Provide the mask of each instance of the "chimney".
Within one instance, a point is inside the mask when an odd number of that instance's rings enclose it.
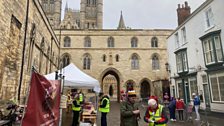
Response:
[[[185,4],[181,6],[182,5],[178,4],[177,12],[178,20],[178,26],[182,24],[190,15],[191,14],[190,10],[191,10],[190,6],[188,6],[188,2],[186,1],[185,0]]]

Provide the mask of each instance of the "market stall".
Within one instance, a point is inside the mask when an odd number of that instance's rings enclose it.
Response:
[[[63,74],[61,75],[64,76],[63,81],[63,87],[73,88],[80,89],[93,89],[94,92],[95,90],[96,96],[100,92],[101,88],[100,87],[99,81],[95,79],[83,72],[73,64],[72,63],[70,64],[62,69],[63,70],[58,71],[59,74]],[[90,121],[94,123],[96,123],[96,118],[97,108],[94,108],[94,105],[90,102],[85,102],[84,105],[83,110],[81,114],[81,121],[85,122],[86,121]],[[44,76],[49,80],[55,80],[55,76],[56,74],[54,71],[53,73]],[[97,102],[97,99],[96,100]]]

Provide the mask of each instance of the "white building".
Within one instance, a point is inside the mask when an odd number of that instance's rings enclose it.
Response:
[[[224,22],[224,11],[223,7],[224,3],[224,0],[206,0],[203,4],[192,13],[186,16],[187,12],[186,8],[190,8],[185,1],[185,8],[184,5],[180,8],[180,4],[177,9],[178,15],[178,21],[184,18],[183,22],[178,22],[179,25],[176,29],[168,38],[168,50],[168,62],[170,75],[171,87],[171,95],[173,96],[182,98],[188,103],[192,98],[191,93],[198,93],[200,96],[202,102],[201,107],[203,108],[208,107],[211,111],[220,112],[224,112],[224,60],[223,56],[224,42]]]

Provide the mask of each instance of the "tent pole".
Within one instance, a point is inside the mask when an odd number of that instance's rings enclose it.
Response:
[[[63,94],[64,80],[64,76],[61,75],[63,74],[59,74],[60,79],[61,89],[60,94],[62,95],[60,95],[62,98]],[[60,107],[60,113],[59,126],[62,126],[62,115],[63,111],[61,110],[63,110],[61,106]],[[61,102],[60,103],[61,105]]]

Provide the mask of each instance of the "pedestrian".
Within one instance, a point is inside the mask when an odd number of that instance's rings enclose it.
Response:
[[[74,100],[72,106],[73,113],[73,117],[72,126],[78,126],[79,124],[79,119],[81,107],[80,105],[79,96],[77,93],[74,97]]]
[[[132,91],[128,91],[127,94],[127,99],[121,103],[121,105],[120,110],[122,119],[120,123],[121,125],[122,126],[138,126],[138,121],[140,118],[140,110],[138,108],[138,104],[136,102],[136,93],[133,89]]]
[[[196,114],[196,119],[194,120],[200,120],[200,119],[199,110],[198,112],[200,105],[200,99],[198,95],[195,94],[197,93],[192,93],[193,101],[194,107]]]
[[[164,106],[158,103],[158,98],[155,96],[150,96],[149,100],[148,101],[148,107],[145,113],[144,120],[145,122],[149,123],[149,126],[166,126],[167,122],[168,122],[168,118],[166,113],[165,108]]]
[[[183,99],[178,98],[176,102],[176,109],[178,113],[179,117],[179,120],[182,121],[183,121],[183,113],[185,105]]]
[[[107,113],[111,112],[110,111],[110,100],[108,95],[104,95],[103,93],[100,93],[99,97],[100,95],[100,103],[99,110],[101,113],[101,126],[107,126]]]
[[[79,100],[81,105],[85,104],[84,103],[84,93],[83,95],[82,90],[80,90],[79,95]]]
[[[169,96],[167,92],[164,94],[163,101],[166,108],[168,106],[170,97]]]
[[[168,106],[170,114],[170,120],[172,121],[176,121],[175,111],[176,107],[176,99],[173,97],[172,97],[170,102]]]
[[[71,112],[72,104],[72,99],[70,94],[68,94],[67,97],[67,108],[66,112],[69,113]]]

